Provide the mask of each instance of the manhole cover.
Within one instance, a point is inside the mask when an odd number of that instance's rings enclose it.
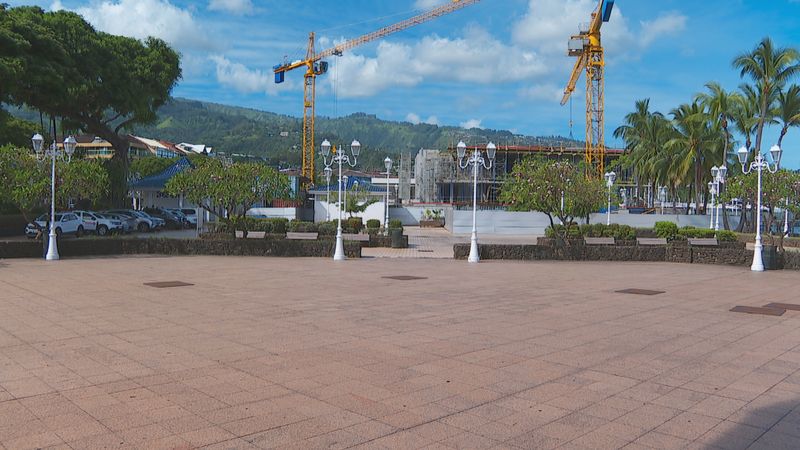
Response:
[[[736,306],[729,311],[734,312],[753,314],[757,314],[773,316],[782,316],[786,310],[766,307]]]
[[[176,287],[193,286],[193,284],[179,281],[167,281],[163,282],[158,282],[144,283],[144,285],[156,288],[171,288]]]
[[[408,276],[404,275],[399,275],[401,276],[385,276],[381,278],[404,281],[423,280],[428,278],[426,277]]]
[[[618,293],[638,295],[643,295],[650,296],[657,295],[665,293],[664,291],[660,291],[641,289],[637,289],[633,288],[631,289],[627,289],[615,291]]]
[[[800,311],[800,305],[796,304],[780,303],[770,303],[764,306],[766,308],[780,309],[796,311]]]

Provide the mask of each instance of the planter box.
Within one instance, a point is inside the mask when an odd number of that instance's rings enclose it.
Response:
[[[445,223],[445,222],[444,218],[440,218],[438,219],[420,220],[419,222],[419,226],[423,228],[427,228],[444,227]]]

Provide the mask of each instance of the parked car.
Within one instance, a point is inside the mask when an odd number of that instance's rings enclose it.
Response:
[[[173,208],[168,208],[167,210],[174,214],[180,219],[183,224],[184,228],[193,228],[197,223],[193,224],[187,215],[182,212],[181,209]]]
[[[105,211],[105,213],[118,214],[124,214],[135,218],[137,222],[135,229],[140,232],[145,232],[153,230],[164,226],[163,220],[154,218],[143,212],[130,209],[113,209]]]
[[[192,208],[182,208],[178,210],[184,214],[187,218],[190,224],[196,226],[198,222],[197,214],[197,210]]]
[[[185,223],[182,218],[170,210],[165,208],[158,207],[156,208],[146,208],[144,211],[152,217],[159,218],[165,221],[165,226],[170,229],[180,229],[184,227]]]
[[[104,218],[111,220],[119,221],[122,227],[121,232],[124,233],[131,233],[137,229],[137,218],[127,215],[123,214],[111,213],[98,213],[98,215]]]
[[[73,235],[77,237],[82,236],[85,230],[82,222],[76,214],[70,212],[66,213],[57,213],[55,216],[55,232],[57,236],[68,235]],[[50,214],[43,214],[35,220],[36,224],[43,228],[45,232],[49,232],[49,228]],[[26,226],[25,235],[31,238],[36,236],[36,229],[35,225],[31,223]]]
[[[95,233],[100,236],[105,236],[110,233],[121,232],[123,231],[123,225],[121,221],[116,219],[106,218],[95,212],[89,211],[77,210],[72,212],[77,215],[82,220],[85,231]]]
[[[154,230],[160,229],[165,227],[166,223],[164,219],[160,217],[156,217],[144,211],[138,210],[132,211],[139,216],[148,219],[152,222]]]

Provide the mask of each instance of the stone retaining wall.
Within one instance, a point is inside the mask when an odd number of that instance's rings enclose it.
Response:
[[[752,260],[752,251],[733,247],[722,247],[658,246],[572,246],[563,248],[535,245],[479,245],[480,259],[529,260],[562,260],[668,262],[749,266]],[[470,248],[469,244],[455,244],[454,249],[454,259],[466,259]],[[793,255],[789,266],[795,267],[800,266],[800,255]]]
[[[332,257],[334,248],[334,240],[304,241],[274,240],[244,240],[208,240],[105,238],[96,239],[65,239],[58,243],[59,254],[64,257],[151,254],[172,255],[260,256],[295,257]],[[43,253],[41,241],[9,241],[0,243],[0,259],[15,258],[41,258]],[[361,245],[356,242],[344,242],[345,255],[350,258],[361,258]]]

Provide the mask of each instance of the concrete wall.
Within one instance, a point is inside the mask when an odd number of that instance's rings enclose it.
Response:
[[[292,208],[252,208],[247,211],[247,216],[260,216],[270,218],[285,218],[289,220],[295,220],[301,217],[298,210],[301,208],[290,207]]]
[[[336,203],[331,203],[329,204],[323,200],[314,201],[314,222],[324,222],[326,219],[326,209],[329,210],[331,220],[337,220],[339,212]],[[383,224],[385,220],[385,202],[380,201],[367,207],[365,212],[353,215],[356,217],[361,217],[364,223],[368,220],[373,219],[377,219]],[[349,216],[345,211],[342,215],[344,220]]]
[[[479,234],[522,235],[544,235],[546,229],[550,224],[549,220],[545,214],[536,212],[482,211],[477,212],[477,229]],[[657,221],[670,221],[676,223],[680,226],[709,227],[711,217],[703,215],[662,215],[658,214],[646,215],[620,213],[611,215],[611,223],[617,223],[639,228],[652,228]],[[469,234],[472,229],[472,211],[466,210],[445,210],[445,216],[446,222],[445,227],[454,234]],[[606,223],[606,214],[591,214],[589,223]],[[738,224],[739,217],[730,217],[729,223],[732,228]]]

